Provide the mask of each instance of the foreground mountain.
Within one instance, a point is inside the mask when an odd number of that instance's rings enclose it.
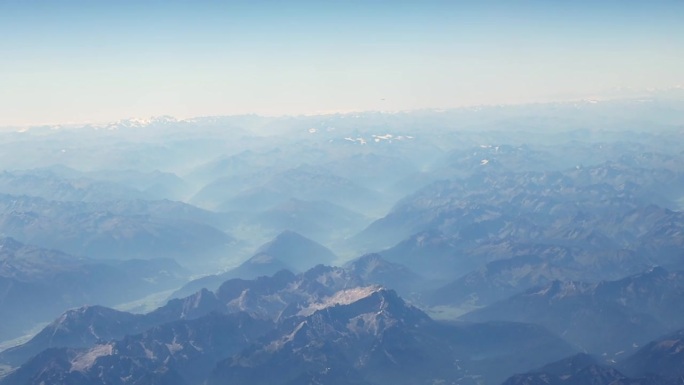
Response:
[[[99,342],[122,338],[124,335],[139,333],[151,326],[149,322],[146,322],[145,316],[123,312],[100,306],[85,306],[80,308],[67,311],[51,323],[25,344],[0,352],[0,362],[12,366],[18,366],[33,356],[48,348],[65,347],[83,348],[92,346]]]
[[[91,384],[140,384],[144,383],[199,384],[208,379],[208,383],[265,384],[309,383],[313,381],[323,384],[355,383],[364,384],[430,384],[440,380],[467,382],[480,377],[493,384],[515,372],[539,366],[547,359],[560,358],[573,352],[568,345],[539,327],[529,325],[501,323],[497,324],[450,325],[436,322],[417,309],[404,303],[394,292],[377,287],[356,287],[336,291],[329,295],[313,297],[279,316],[275,322],[241,312],[226,314],[212,313],[196,318],[164,323],[140,334],[125,337],[117,341],[103,342],[88,349],[56,348],[45,350],[2,379],[1,385],[52,383]],[[275,304],[267,296],[284,294],[292,289],[285,285],[284,289],[262,292],[256,302]],[[230,298],[233,290],[223,287],[216,297]]]
[[[361,284],[341,269],[321,266],[302,274],[296,275],[288,271],[281,271],[270,277],[261,277],[253,280],[231,279],[222,284],[216,293],[204,289],[181,299],[172,299],[165,305],[147,314],[137,315],[96,306],[87,306],[65,312],[25,344],[16,347],[0,353],[0,363],[16,366],[28,358],[43,350],[54,347],[87,347],[100,340],[118,339],[127,334],[138,333],[150,327],[179,320],[187,320],[199,318],[213,312],[224,313],[245,312],[255,317],[275,320],[281,317],[283,313],[292,314],[297,313],[301,307],[312,301],[318,301],[346,287]]]
[[[126,337],[121,340],[98,345],[90,349],[57,348],[44,351],[1,380],[1,384],[30,384],[51,383],[94,384],[199,384],[216,362],[246,347],[262,334],[270,330],[268,321],[254,319],[244,314],[211,314],[200,319],[170,323],[155,327],[141,334]]]
[[[543,348],[549,355],[559,355],[572,349],[545,331],[511,324],[455,326],[437,323],[416,308],[406,305],[394,292],[371,287],[344,290],[329,298],[323,303],[314,303],[298,312],[299,317],[292,317],[281,322],[275,334],[258,344],[219,364],[212,374],[209,384],[230,383],[273,384],[307,383],[318,381],[323,384],[357,383],[372,384],[420,384],[454,380],[464,377],[481,375],[494,381],[510,369],[507,365],[515,361],[514,367],[526,367],[546,359],[535,352]]]

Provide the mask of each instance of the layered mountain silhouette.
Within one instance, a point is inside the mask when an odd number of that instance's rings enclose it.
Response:
[[[90,303],[99,303],[111,305],[132,300],[153,292],[172,288],[184,281],[187,272],[172,260],[165,259],[149,260],[104,261],[72,256],[61,252],[23,244],[11,238],[0,238],[0,309],[3,315],[0,325],[0,338],[16,337],[32,328],[35,323],[49,321],[68,308]]]
[[[645,345],[634,354],[618,364],[618,368],[625,373],[634,376],[653,376],[655,375],[672,379],[680,382],[684,374],[684,328],[677,331],[661,337]]]
[[[249,226],[255,226],[263,232],[280,232],[284,230],[291,230],[312,239],[322,242],[339,241],[356,233],[364,228],[370,222],[365,216],[335,204],[325,201],[306,201],[293,198],[267,209],[252,216],[246,221]]]
[[[684,317],[684,151],[682,89],[647,93],[631,100],[599,100],[390,113],[368,112],[279,117],[250,116],[129,119],[111,123],[0,129],[0,350],[0,384],[365,384],[495,385],[532,384],[681,385]],[[115,309],[149,309],[165,298],[173,298],[157,309],[140,315]]]
[[[533,372],[512,376],[501,385],[582,385],[586,384],[603,385],[674,385],[681,383],[681,380],[653,375],[641,377],[628,377],[616,369],[601,363],[593,357],[585,354],[580,354],[549,364]]]
[[[684,274],[680,272],[670,272],[659,266],[645,272],[619,280],[588,283],[573,281],[554,281],[464,315],[462,319],[473,321],[502,320],[534,323],[542,325],[590,353],[614,355],[632,351],[659,336],[676,329],[684,323]]]
[[[233,269],[221,274],[207,276],[191,281],[182,288],[175,292],[172,296],[177,297],[188,295],[202,288],[214,290],[222,283],[227,280],[233,278],[250,279],[262,276],[270,276],[281,270],[289,270],[295,272],[301,272],[319,264],[325,264],[330,265],[337,257],[333,252],[324,246],[293,231],[287,230],[282,232],[270,241],[259,247],[251,257]]]
[[[205,262],[211,256],[230,250],[236,241],[233,237],[209,224],[203,223],[201,218],[211,221],[221,222],[219,218],[209,213],[180,203],[139,201],[102,203],[66,202],[51,201],[23,196],[0,195],[0,231],[22,242],[60,250],[72,254],[104,259],[121,259],[174,257],[192,264]]]

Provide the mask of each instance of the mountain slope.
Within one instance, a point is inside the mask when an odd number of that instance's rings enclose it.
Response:
[[[286,230],[281,233],[272,240],[258,248],[254,255],[267,255],[283,262],[285,265],[290,266],[297,271],[304,271],[319,264],[331,264],[337,258],[335,254],[324,246],[301,235],[293,231]]]
[[[65,309],[90,303],[98,303],[112,305],[133,300],[151,293],[175,287],[185,280],[187,272],[171,260],[164,259],[152,260],[104,261],[72,256],[55,250],[49,250],[23,244],[11,238],[0,238],[0,309],[4,319],[0,326],[0,339],[15,337],[32,328],[34,323],[47,321],[56,317]]]
[[[631,356],[618,364],[618,368],[627,374],[634,376],[641,376],[656,375],[673,379],[681,379],[684,375],[684,329],[679,330],[662,337],[645,345]]]
[[[350,373],[352,383],[386,384],[425,384],[443,381],[452,381],[467,375],[482,375],[491,380],[502,379],[509,370],[541,363],[549,355],[567,354],[572,351],[567,345],[541,330],[525,329],[513,324],[455,326],[437,323],[417,309],[407,305],[391,291],[371,287],[343,290],[321,304],[314,304],[298,313],[304,317],[294,317],[283,320],[274,333],[258,344],[229,359],[218,364],[209,383],[289,384],[316,380],[323,384],[340,384],[344,382],[339,373]],[[543,345],[545,354],[534,357],[534,352],[541,350]],[[516,354],[517,360],[509,359]]]
[[[569,341],[574,343],[592,353],[606,353],[610,356],[623,352],[633,351],[637,347],[669,331],[684,323],[684,272],[670,272],[658,266],[645,272],[615,281],[606,281],[593,284],[569,281],[565,282],[557,281],[530,289],[525,292],[462,316],[466,320],[474,321],[501,320],[538,323],[559,334]]]

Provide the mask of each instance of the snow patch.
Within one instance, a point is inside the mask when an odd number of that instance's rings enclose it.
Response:
[[[95,362],[97,358],[105,356],[112,355],[113,347],[110,343],[105,345],[98,345],[94,347],[88,351],[76,357],[71,363],[71,371],[84,371],[92,367]]]
[[[363,137],[355,138],[350,137],[346,137],[343,139],[349,141],[353,142],[357,142],[363,145],[367,144],[367,142]]]
[[[174,340],[171,344],[165,344],[170,353],[173,354],[183,349],[183,345],[182,345],[176,341],[175,337]]]
[[[309,306],[300,310],[298,315],[305,316],[310,315],[319,310],[338,305],[347,305],[369,296],[381,289],[379,286],[368,286],[366,287],[360,287],[342,290],[337,292],[331,296],[325,298],[319,302],[310,304]]]
[[[276,351],[289,342],[293,341],[298,332],[307,324],[307,321],[304,321],[299,324],[296,327],[291,333],[285,336],[280,339],[276,340],[269,344],[266,348],[267,351]]]

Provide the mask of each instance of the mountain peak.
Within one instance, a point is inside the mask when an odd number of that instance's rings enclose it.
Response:
[[[279,234],[272,240],[266,243],[256,250],[255,255],[267,255],[282,262],[287,266],[291,266],[297,270],[304,271],[318,264],[324,263],[328,264],[334,261],[337,257],[333,252],[324,246],[291,230],[285,230]]]

